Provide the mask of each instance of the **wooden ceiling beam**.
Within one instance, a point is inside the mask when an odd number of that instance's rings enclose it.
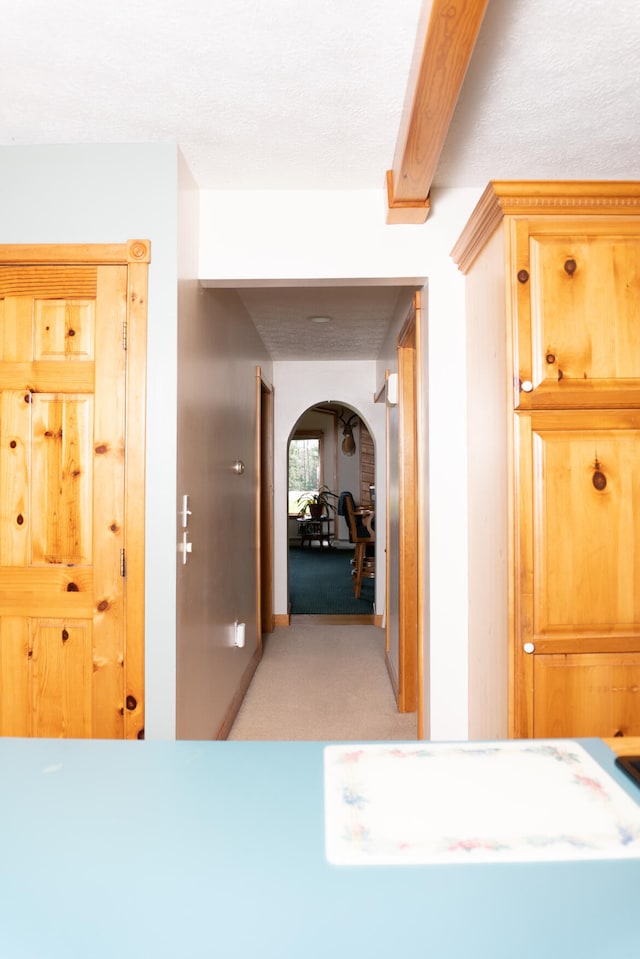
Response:
[[[429,210],[429,193],[437,165],[484,15],[489,0],[425,0],[405,102],[405,110],[398,136],[392,169],[387,172],[387,223],[425,223]]]

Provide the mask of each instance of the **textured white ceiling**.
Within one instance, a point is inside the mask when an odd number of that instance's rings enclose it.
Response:
[[[435,184],[450,186],[484,185],[491,179],[640,179],[640,2],[632,0],[490,0],[436,174]]]
[[[423,0],[145,0],[0,0],[0,144],[178,141],[201,188],[380,188],[392,160]],[[489,178],[548,178],[637,177],[640,106],[640,2],[633,0],[490,0],[484,21],[436,177],[436,185],[484,185]]]
[[[245,289],[238,291],[262,338],[268,345],[273,356],[280,360],[332,360],[338,358],[376,359],[384,340],[391,320],[398,313],[404,317],[409,311],[413,290],[401,286],[327,287],[311,288],[273,288]],[[313,315],[328,317],[330,322],[317,324],[312,320]]]
[[[246,189],[380,187],[392,159],[422,0],[205,0],[1,0],[0,67],[3,88],[0,110],[0,142],[6,144],[178,141],[201,188]]]
[[[0,0],[0,144],[178,142],[200,187],[215,189],[379,189],[392,162],[423,0],[126,0]],[[572,178],[640,178],[640,1],[636,0],[491,0],[436,174],[435,186],[484,186],[489,179]],[[384,332],[384,308],[392,309],[398,290],[340,289],[329,291],[242,291],[242,295],[275,358],[290,358],[309,314],[327,312],[335,316],[335,338],[324,328],[321,344],[296,354],[321,357],[332,341],[332,358],[344,354],[345,343],[376,344]]]

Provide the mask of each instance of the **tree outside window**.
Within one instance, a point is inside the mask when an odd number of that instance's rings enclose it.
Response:
[[[299,510],[298,502],[304,495],[317,492],[322,484],[323,469],[322,456],[322,434],[295,434],[289,443],[288,474],[288,510],[290,514],[297,514]]]

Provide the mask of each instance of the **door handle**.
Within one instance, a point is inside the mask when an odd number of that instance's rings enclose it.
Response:
[[[523,649],[526,654],[530,654],[534,653],[535,649],[535,644],[532,642],[525,642],[523,645]]]

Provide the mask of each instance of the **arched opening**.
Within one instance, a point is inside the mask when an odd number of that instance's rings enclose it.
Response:
[[[307,408],[297,420],[289,435],[287,447],[287,514],[289,609],[291,617],[307,616],[321,617],[350,624],[376,623],[375,486],[375,439],[360,411],[350,404],[334,401],[320,403]],[[364,546],[359,546],[351,534],[345,502],[345,493],[349,493],[360,514],[358,536],[371,538]]]

